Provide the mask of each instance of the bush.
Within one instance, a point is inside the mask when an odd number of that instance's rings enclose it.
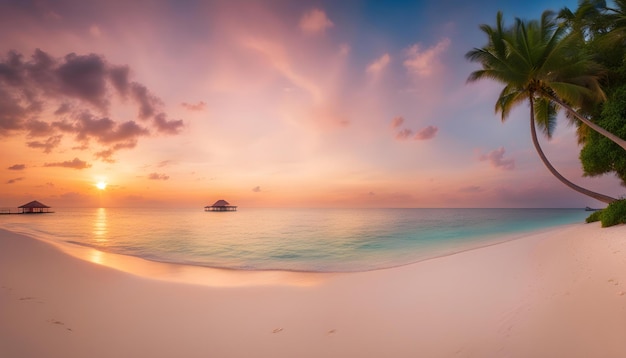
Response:
[[[603,211],[604,210],[599,210],[594,212],[591,215],[585,219],[587,223],[597,222],[601,220],[601,215]]]
[[[602,227],[608,227],[613,226],[619,224],[626,224],[626,199],[622,199],[613,202],[608,205],[599,215],[600,220],[602,224]]]

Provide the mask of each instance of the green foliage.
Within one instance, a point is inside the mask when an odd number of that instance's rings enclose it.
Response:
[[[613,202],[608,205],[605,209],[593,212],[586,220],[587,223],[597,222],[600,221],[602,227],[608,227],[620,224],[626,224],[626,199],[622,199]]]
[[[585,219],[587,223],[597,222],[601,220],[601,215],[603,211],[604,210],[599,210],[594,212],[591,215]]]
[[[613,226],[619,224],[626,224],[626,199],[622,199],[613,202],[609,204],[607,208],[602,211],[600,215],[600,220],[602,224],[602,227],[608,227]]]
[[[626,185],[626,151],[613,142],[594,131],[589,131],[585,137],[584,145],[581,150],[579,157],[583,166],[584,176],[597,176],[613,172],[621,179],[623,184]],[[608,100],[605,102],[599,115],[595,116],[594,120],[597,124],[618,136],[622,138],[626,138],[626,85],[622,85],[613,91]]]
[[[587,103],[579,108],[589,119],[605,129],[621,138],[626,138],[626,43],[624,39],[626,32],[626,1],[622,0],[615,1],[613,5],[607,7],[607,2],[602,0],[580,0],[577,10],[573,11],[566,8],[559,13],[559,18],[571,33],[577,33],[583,41],[582,51],[593,56],[594,61],[605,67],[605,72],[601,79],[601,85],[606,95],[606,101],[601,105]],[[579,130],[579,142],[583,145],[579,157],[583,166],[584,176],[598,176],[614,172],[626,186],[626,152],[616,144],[583,125]]]

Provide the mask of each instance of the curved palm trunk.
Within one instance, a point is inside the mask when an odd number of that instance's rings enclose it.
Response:
[[[574,115],[577,119],[584,123],[595,131],[609,139],[621,147],[626,151],[626,140],[619,137],[599,126],[588,119],[582,116],[576,111],[560,99],[552,94],[547,94],[550,99],[557,103],[564,108]]]
[[[532,140],[535,148],[544,164],[555,177],[564,184],[576,191],[600,201],[609,204],[617,199],[598,193],[597,193],[581,187],[571,182],[564,177],[551,165],[540,146],[537,136],[534,117],[534,109],[533,96],[530,96],[530,119]]]

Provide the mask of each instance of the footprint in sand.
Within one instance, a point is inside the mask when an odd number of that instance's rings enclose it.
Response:
[[[55,319],[51,319],[47,320],[48,323],[56,325],[64,326],[66,325],[62,322]],[[67,327],[66,326],[66,330],[70,331],[74,331],[71,328]]]
[[[39,300],[35,297],[25,296],[26,297],[21,297],[18,299],[19,301],[28,302],[44,303],[43,301]],[[36,300],[38,301],[35,301]]]

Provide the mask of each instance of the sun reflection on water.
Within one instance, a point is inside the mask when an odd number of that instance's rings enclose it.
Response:
[[[97,243],[102,244],[108,242],[108,234],[107,215],[106,208],[98,208],[96,214],[93,225],[93,231],[94,238]]]

